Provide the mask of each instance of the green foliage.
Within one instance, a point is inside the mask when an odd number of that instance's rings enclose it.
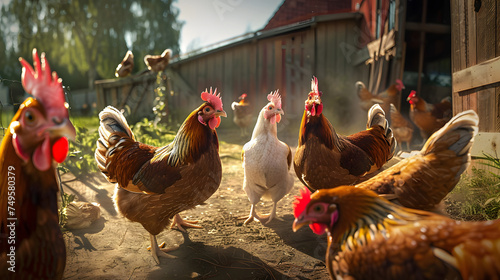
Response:
[[[140,122],[138,122],[134,125],[130,127],[135,136],[137,141],[150,145],[155,146],[162,146],[166,145],[172,141],[175,137],[176,133],[163,124],[159,124],[154,128],[153,122],[145,118]]]
[[[76,137],[75,142],[70,142],[69,149],[69,155],[65,162],[60,165],[59,167],[62,172],[71,172],[74,176],[78,178],[89,174],[98,170],[94,157],[94,153],[96,145],[96,142],[99,136],[97,131],[90,131],[87,127],[75,126],[76,132]]]
[[[67,211],[67,206],[74,200],[75,196],[76,195],[72,194],[62,193],[61,198],[61,206],[58,211],[59,211],[59,224],[61,228],[63,228],[67,221],[67,214],[66,209]]]
[[[488,218],[495,219],[500,218],[500,182],[498,182],[492,187],[496,187],[497,193],[493,195],[486,200],[483,205],[485,212]],[[496,170],[496,173],[490,171],[491,175],[496,178],[500,181],[500,159],[499,160],[498,156],[494,157],[491,155],[483,153],[484,157],[479,157],[479,159],[484,160],[483,164],[492,168]]]
[[[145,67],[142,58],[147,54],[157,54],[169,47],[175,54],[179,53],[179,43],[180,33],[183,23],[177,20],[179,12],[173,5],[174,0],[143,0],[121,1],[80,0],[66,1],[40,0],[35,1],[11,0],[1,6],[0,17],[0,77],[9,78],[19,77],[21,68],[17,59],[22,56],[30,60],[32,47],[46,52],[51,66],[64,79],[64,83],[74,88],[92,88],[95,78],[113,78],[116,65],[121,61],[127,50],[132,50],[136,58],[134,71],[142,71]]]
[[[457,213],[456,214],[457,218],[468,220],[490,220],[500,218],[500,178],[491,173],[484,170],[472,167],[472,175],[463,175],[461,180],[450,194],[450,199],[456,202]]]
[[[97,129],[99,126],[99,117],[95,115],[90,115],[92,116],[71,116],[70,119],[74,126],[84,127],[90,129]]]

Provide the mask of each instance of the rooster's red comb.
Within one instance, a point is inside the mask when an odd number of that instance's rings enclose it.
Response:
[[[417,95],[416,91],[414,90],[412,90],[409,95],[409,98],[416,97]]]
[[[322,92],[319,92],[318,87],[318,80],[314,75],[311,82],[311,90],[310,94],[312,95],[316,95],[321,96],[322,94]]]
[[[297,218],[305,209],[307,205],[310,202],[311,198],[310,194],[311,195],[310,191],[306,188],[300,190],[300,196],[295,196],[296,200],[293,203],[294,216]]]
[[[210,92],[208,92],[207,88],[205,91],[201,93],[201,99],[208,102],[213,106],[215,110],[223,110],[223,104],[220,96],[220,92],[218,95],[217,92],[217,88],[212,94],[212,88],[210,88]]]
[[[279,93],[279,90],[276,90],[276,91],[269,93],[267,97],[268,101],[271,101],[274,105],[275,106],[281,109],[282,104],[281,103],[281,97]]]
[[[242,99],[246,98],[248,96],[246,95],[248,94],[244,93],[239,97]]]
[[[52,109],[61,110],[63,109],[67,112],[64,92],[62,88],[62,81],[58,76],[56,72],[51,72],[49,64],[45,57],[45,53],[41,53],[41,62],[36,49],[33,49],[33,63],[34,69],[27,61],[22,58],[18,58],[23,67],[22,72],[22,83],[25,90],[35,98],[41,100],[42,104],[47,107]]]

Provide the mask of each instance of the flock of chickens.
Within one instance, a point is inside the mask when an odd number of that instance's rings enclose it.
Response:
[[[419,153],[388,168],[382,166],[395,155],[400,124],[408,125],[408,121],[397,121],[397,111],[390,101],[393,90],[400,91],[404,86],[400,81],[385,94],[370,97],[365,91],[360,96],[366,97],[368,114],[366,130],[347,136],[339,135],[325,116],[317,79],[313,78],[299,130],[298,144],[294,156],[289,146],[277,138],[277,126],[284,114],[278,90],[267,95],[268,102],[260,111],[250,141],[244,145],[242,153],[243,187],[251,203],[250,214],[244,218],[246,224],[256,220],[266,225],[276,217],[276,205],[293,187],[292,163],[296,175],[306,188],[302,190],[294,203],[294,232],[307,225],[317,234],[327,233],[328,243],[326,262],[330,277],[341,279],[500,279],[500,220],[484,222],[460,222],[431,212],[455,185],[470,162],[469,151],[478,129],[478,116],[473,110],[460,113],[440,125],[430,126],[418,118],[441,120],[446,116],[432,113],[440,106],[427,104],[413,92],[409,98],[413,112],[412,121],[423,131],[426,141]],[[22,80],[25,90],[33,96],[23,103],[14,117],[0,146],[0,235],[0,274],[2,279],[62,279],[66,255],[64,241],[58,224],[56,162],[63,162],[68,151],[68,139],[75,139],[75,130],[69,119],[60,79],[51,71],[43,53],[40,60],[35,49],[33,55],[34,70],[24,59]],[[121,112],[109,105],[100,114],[99,139],[96,144],[95,159],[99,168],[108,181],[116,184],[114,199],[117,210],[130,221],[141,223],[150,234],[152,255],[159,264],[159,257],[171,257],[168,252],[177,248],[165,248],[157,243],[156,236],[167,227],[199,227],[196,221],[184,221],[179,213],[201,204],[217,191],[223,175],[216,129],[226,115],[220,94],[211,89],[201,92],[202,103],[185,119],[171,143],[160,148],[137,142]],[[258,214],[255,208],[261,198],[270,198],[274,203],[269,215]],[[245,94],[232,108],[245,104]],[[390,126],[385,112],[390,112],[392,120]],[[360,92],[365,90],[360,82]]]
[[[452,105],[449,97],[442,99],[439,103],[433,104],[428,103],[422,98],[418,96],[416,91],[412,90],[407,100],[410,104],[410,110],[409,115],[411,122],[407,119],[397,110],[396,105],[399,99],[399,93],[405,88],[401,80],[397,79],[395,84],[391,85],[387,90],[377,94],[372,94],[361,81],[357,81],[356,86],[359,99],[360,97],[361,106],[364,110],[368,110],[373,104],[380,104],[384,112],[390,112],[391,127],[400,147],[402,151],[401,143],[406,142],[406,150],[410,150],[410,146],[413,136],[414,127],[413,124],[417,127],[424,142],[435,132],[445,125],[452,118]]]

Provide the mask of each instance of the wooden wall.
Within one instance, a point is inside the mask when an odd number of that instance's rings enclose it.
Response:
[[[500,1],[490,0],[482,0],[480,10],[474,8],[474,1],[451,0],[452,28],[452,52],[453,92],[453,104],[454,114],[465,110],[472,109],[478,113],[480,119],[479,124],[479,134],[476,138],[471,152],[472,156],[480,156],[484,153],[500,155],[500,35]]]
[[[171,94],[168,101],[171,106],[170,111],[178,116],[173,118],[182,121],[200,102],[200,93],[207,88],[217,88],[221,95],[228,118],[222,122],[221,128],[235,126],[232,121],[233,116],[229,105],[243,93],[247,93],[248,99],[253,106],[256,115],[267,102],[266,94],[278,89],[282,96],[285,115],[282,123],[291,124],[291,130],[297,129],[303,114],[305,100],[310,90],[311,80],[314,75],[319,79],[319,88],[323,93],[324,113],[334,125],[338,133],[347,134],[364,129],[366,122],[366,113],[360,107],[354,85],[357,80],[368,81],[369,67],[363,64],[355,65],[351,58],[346,54],[346,50],[359,47],[361,34],[359,13],[344,13],[317,17],[311,22],[294,27],[260,34],[252,38],[174,62],[167,67],[168,85]],[[151,107],[154,96],[154,74],[146,77],[132,77],[116,80],[96,81],[96,89],[98,97],[98,109],[102,109],[105,105],[114,105],[120,109],[126,104],[134,108],[134,102],[141,104],[136,112],[146,112]],[[148,80],[151,84],[149,87],[135,88]]]
[[[452,20],[452,61],[453,83],[453,102],[454,114],[469,109],[475,110],[480,118],[479,129],[483,132],[500,132],[500,10],[500,1],[490,0],[483,0],[479,11],[474,11],[474,1],[452,0],[451,10]]]
[[[208,87],[217,87],[222,93],[224,106],[228,112],[228,119],[232,119],[230,104],[243,93],[247,93],[249,101],[253,104],[256,114],[267,102],[266,95],[278,88],[283,98],[283,107],[286,119],[291,122],[300,122],[313,75],[319,79],[319,88],[323,93],[325,107],[324,112],[342,133],[363,129],[367,114],[359,108],[359,101],[355,92],[354,83],[359,80],[368,80],[368,67],[362,64],[357,66],[352,65],[345,53],[345,44],[355,46],[359,39],[358,17],[353,15],[344,19],[320,22],[300,29],[250,41],[179,61],[170,65],[170,70],[175,73],[171,76],[174,93],[181,95],[187,92],[194,97],[193,102],[198,103],[200,92]],[[222,125],[232,125],[232,121],[224,121]]]

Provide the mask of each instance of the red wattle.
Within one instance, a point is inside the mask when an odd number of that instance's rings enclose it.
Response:
[[[318,235],[322,235],[326,230],[326,226],[322,224],[318,223],[313,223],[309,224],[309,226],[314,233]]]
[[[55,161],[59,163],[61,163],[66,159],[69,149],[69,144],[68,140],[64,137],[61,137],[56,141],[52,147],[52,155]]]

